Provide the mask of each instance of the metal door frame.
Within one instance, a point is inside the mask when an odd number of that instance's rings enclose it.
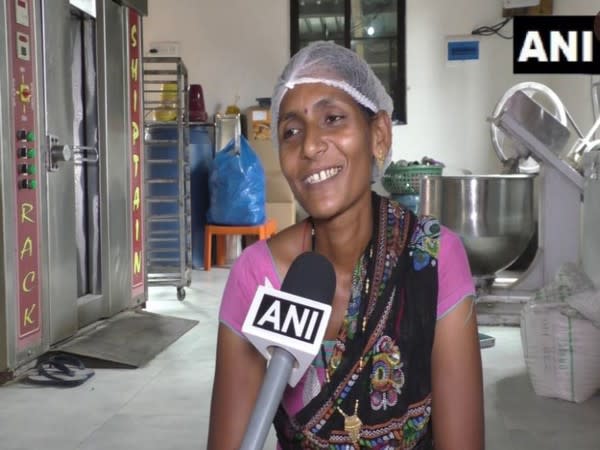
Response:
[[[52,304],[48,327],[50,345],[72,336],[80,329],[101,319],[108,318],[115,314],[145,301],[146,291],[140,298],[132,299],[131,273],[132,269],[132,255],[126,250],[131,248],[131,205],[129,196],[125,195],[130,185],[130,122],[128,108],[127,17],[128,9],[110,0],[97,1],[96,30],[96,52],[98,131],[100,218],[100,260],[101,272],[100,295],[92,294],[68,299],[78,307],[59,307],[64,311],[52,314],[58,305]],[[65,301],[57,293],[55,275],[61,271],[52,267],[56,252],[50,230],[53,225],[51,192],[47,193],[44,213],[47,221],[45,225],[46,236],[48,275],[48,295],[50,303]],[[44,12],[44,19],[54,11],[64,8],[70,12],[69,0],[61,0],[62,6],[53,5]],[[44,126],[44,135],[54,131]],[[56,176],[56,173],[48,173],[48,177]],[[49,58],[44,53],[44,63]],[[48,36],[44,28],[44,40]],[[47,77],[44,71],[44,85]],[[58,325],[61,329],[55,330]]]

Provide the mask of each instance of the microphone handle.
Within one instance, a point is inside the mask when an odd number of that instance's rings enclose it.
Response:
[[[255,406],[246,430],[241,446],[239,450],[262,450],[267,436],[287,385],[295,362],[295,357],[289,352],[282,348],[276,347],[273,351]]]

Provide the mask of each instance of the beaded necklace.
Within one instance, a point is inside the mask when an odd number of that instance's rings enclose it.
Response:
[[[340,364],[345,348],[345,343],[347,339],[353,339],[357,331],[358,318],[360,311],[360,307],[363,288],[362,284],[364,265],[363,257],[362,255],[353,272],[352,283],[352,292],[342,331],[338,337],[330,358],[328,363],[326,356],[324,346],[321,346],[321,356],[325,371],[325,383],[332,397],[333,393],[330,377]],[[342,409],[341,404],[344,398],[338,398],[334,401],[335,409],[344,417],[344,430],[349,436],[354,445],[358,445],[363,424],[358,414],[360,400],[356,397],[353,414],[349,414]],[[358,379],[371,353],[367,352],[360,360],[357,372],[352,375],[353,381]],[[311,217],[309,219],[311,230],[311,243],[312,251],[316,251],[316,234],[314,224]],[[366,326],[366,316],[363,316],[361,332],[364,337]],[[365,295],[368,291],[370,283],[368,278],[365,278]],[[372,256],[372,246],[370,246],[370,256]]]

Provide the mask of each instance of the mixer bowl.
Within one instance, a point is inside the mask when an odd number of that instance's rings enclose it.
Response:
[[[424,176],[421,182],[420,195],[420,213],[437,217],[442,224],[455,232],[461,237],[466,250],[473,276],[478,277],[492,277],[495,273],[508,267],[525,251],[536,229],[536,219],[534,215],[534,185],[535,175],[511,175]]]

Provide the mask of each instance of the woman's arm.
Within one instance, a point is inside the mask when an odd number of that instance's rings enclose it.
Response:
[[[237,450],[241,444],[247,424],[250,418],[265,372],[266,363],[262,355],[246,340],[221,323],[218,333],[216,365],[212,396],[208,442],[207,450]]]
[[[484,423],[483,386],[480,347],[478,336],[474,300],[470,297],[465,299],[443,317],[437,321],[432,354],[432,423],[436,450],[482,450],[484,446]]]

